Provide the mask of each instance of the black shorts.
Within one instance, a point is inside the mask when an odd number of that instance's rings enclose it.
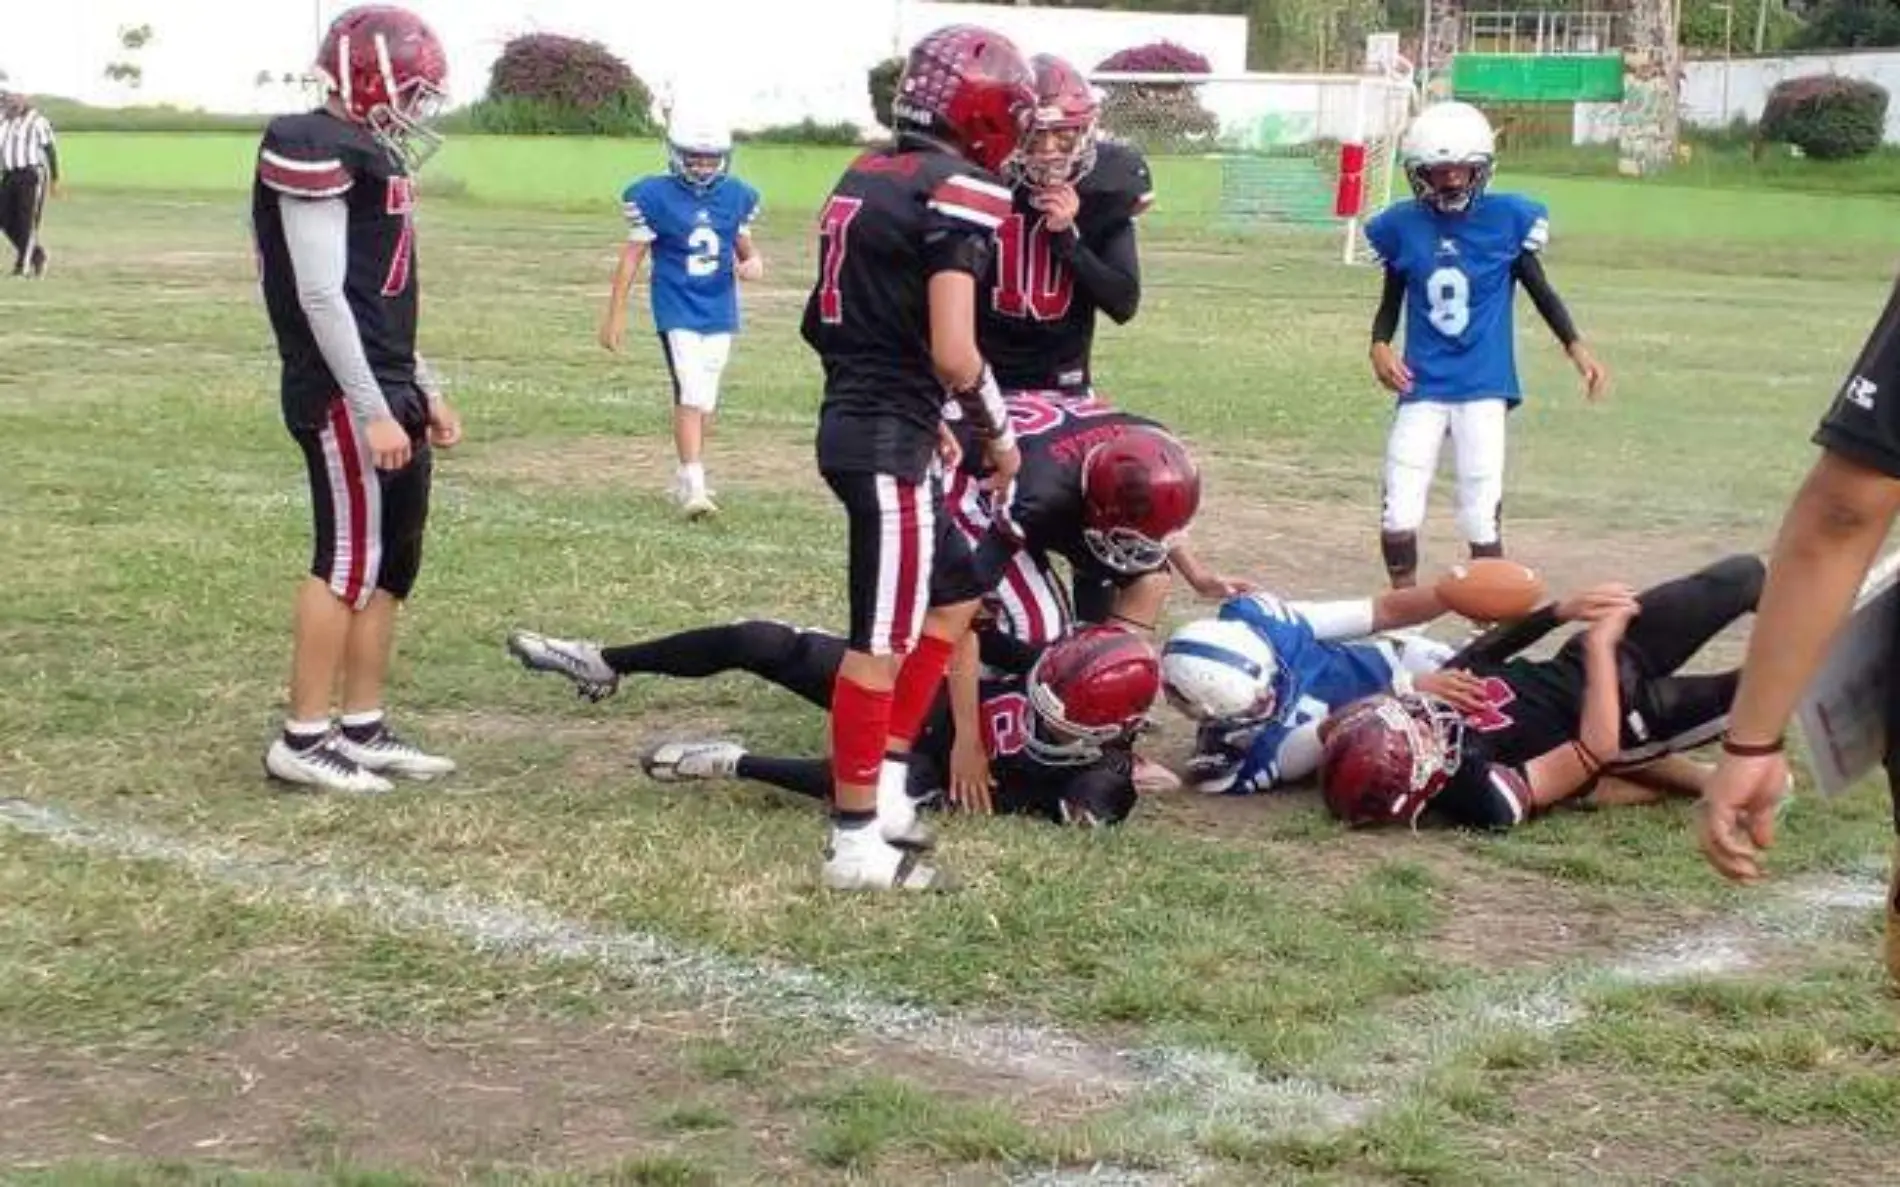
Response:
[[[1896,286],[1854,365],[1813,438],[1817,445],[1896,478],[1900,478],[1900,285]]]
[[[849,520],[849,563],[850,647],[874,655],[908,654],[921,634],[926,610],[976,600],[985,592],[968,543],[943,513],[941,487],[933,477],[914,484],[888,474],[826,472],[824,478],[845,507]]]
[[[352,609],[363,609],[378,588],[401,600],[409,596],[420,569],[432,478],[432,454],[425,434],[411,429],[412,456],[408,465],[395,472],[377,471],[361,429],[352,421],[345,401],[339,395],[330,402],[326,424],[320,429],[290,429],[307,462],[314,526],[313,552],[309,571]]]

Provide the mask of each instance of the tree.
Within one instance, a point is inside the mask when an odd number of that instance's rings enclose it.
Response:
[[[1900,3],[1895,0],[1823,0],[1814,6],[1807,24],[1794,35],[1789,44],[1796,48],[1812,49],[1833,48],[1870,48],[1900,46]]]

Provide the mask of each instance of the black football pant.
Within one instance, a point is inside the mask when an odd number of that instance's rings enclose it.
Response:
[[[45,171],[37,167],[7,169],[0,173],[0,229],[15,249],[14,275],[22,274],[29,266],[36,268],[45,260],[45,253],[38,243],[38,232],[47,188]]]
[[[828,711],[837,674],[847,650],[847,641],[841,637],[770,621],[756,620],[691,630],[636,644],[603,648],[602,659],[619,674],[653,674],[684,678],[706,678],[734,671],[746,671],[790,692],[818,708]],[[739,763],[737,775],[820,801],[829,801],[834,785],[830,761],[823,759],[770,757],[747,754]],[[946,706],[939,704],[918,743],[920,752],[931,735],[945,736]],[[912,759],[913,792],[920,782],[939,782],[935,764]]]
[[[1643,611],[1631,620],[1619,650],[1623,723],[1619,763],[1627,765],[1690,749],[1713,740],[1724,728],[1739,680],[1738,669],[1710,675],[1677,675],[1704,645],[1738,619],[1756,609],[1765,579],[1765,565],[1753,555],[1737,555],[1720,560],[1695,573],[1651,588],[1637,597]],[[1564,644],[1565,659],[1581,664],[1583,637],[1580,633]]]

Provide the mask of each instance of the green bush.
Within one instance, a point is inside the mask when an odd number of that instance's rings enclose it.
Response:
[[[442,122],[443,132],[523,136],[578,135],[643,138],[657,134],[648,102],[629,93],[587,110],[556,102],[523,98],[487,98],[454,113]]]
[[[1830,75],[1812,75],[1786,80],[1773,87],[1765,103],[1758,134],[1763,141],[1791,143],[1813,159],[1831,161],[1865,157],[1881,146],[1889,97],[1885,88],[1867,81]]]
[[[857,125],[847,121],[830,124],[820,124],[809,117],[795,124],[774,125],[755,131],[742,131],[735,134],[735,140],[746,142],[822,145],[856,145],[862,141],[861,131]]]
[[[1217,117],[1203,106],[1193,84],[1111,82],[1102,84],[1101,124],[1110,134],[1156,155],[1212,151],[1220,129]],[[1198,74],[1210,71],[1207,58],[1172,42],[1163,41],[1128,48],[1109,56],[1095,66],[1098,72],[1153,74]]]
[[[894,57],[885,60],[872,67],[868,73],[867,86],[875,117],[884,128],[894,130],[892,110],[895,92],[905,65],[904,59]]]
[[[579,134],[584,135],[646,136],[656,133],[651,92],[626,64],[599,43],[551,34],[532,34],[510,40],[495,63],[486,96],[463,113],[459,122],[474,132],[519,135]]]

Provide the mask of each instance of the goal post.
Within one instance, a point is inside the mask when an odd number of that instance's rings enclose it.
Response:
[[[1368,259],[1360,230],[1364,219],[1390,201],[1398,139],[1413,109],[1413,80],[1394,43],[1390,62],[1370,58],[1366,74],[1235,73],[1231,74],[1100,73],[1090,76],[1102,97],[1101,126],[1106,135],[1141,148],[1156,172],[1160,210],[1197,217],[1229,231],[1308,228],[1342,235],[1341,254],[1348,263]]]

